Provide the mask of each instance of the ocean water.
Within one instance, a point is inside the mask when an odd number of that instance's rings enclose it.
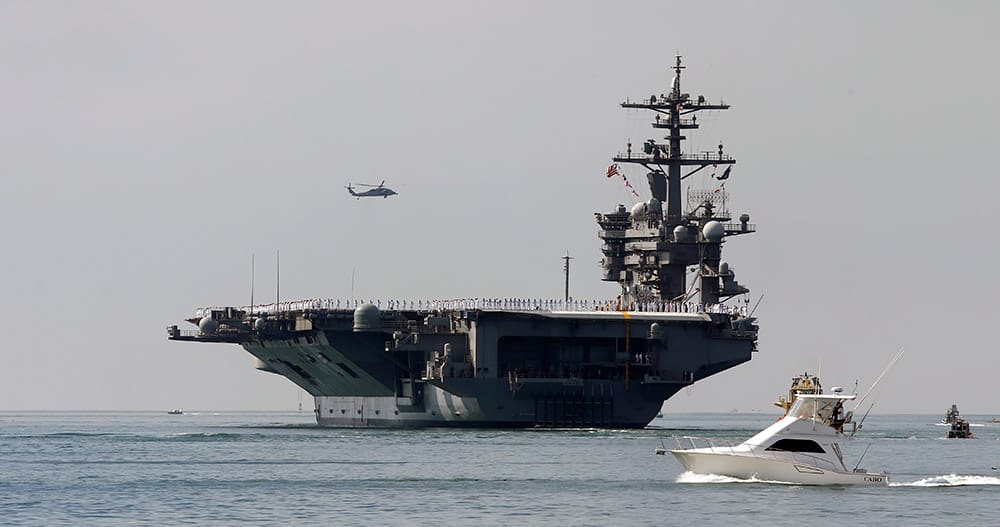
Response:
[[[735,525],[833,525],[862,522],[896,525],[1000,524],[1000,424],[988,423],[992,416],[965,416],[976,425],[973,440],[945,440],[946,428],[934,425],[941,415],[870,416],[858,438],[843,445],[847,461],[856,460],[867,447],[862,467],[890,471],[892,484],[889,488],[809,487],[687,475],[672,456],[655,456],[654,449],[663,443],[671,447],[676,435],[742,440],[775,421],[775,414],[668,414],[644,430],[379,430],[319,428],[309,413],[251,413],[195,412],[176,416],[159,413],[0,413],[0,524],[5,525],[469,525]]]

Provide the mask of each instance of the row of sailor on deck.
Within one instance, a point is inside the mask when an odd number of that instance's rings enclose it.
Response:
[[[392,299],[388,300],[338,299],[313,299],[244,306],[239,308],[255,314],[297,311],[313,309],[318,310],[355,309],[366,304],[373,304],[381,309],[392,310],[420,310],[437,311],[460,310],[513,311],[623,311],[646,312],[699,313],[714,313],[747,316],[747,307],[718,304],[707,305],[690,302],[635,302],[623,305],[620,300],[564,300],[505,298],[464,298],[460,299],[430,300],[404,300]],[[206,307],[195,310],[198,317],[208,315],[214,308]]]

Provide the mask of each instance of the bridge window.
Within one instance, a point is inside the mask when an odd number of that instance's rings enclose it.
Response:
[[[785,438],[777,441],[766,449],[768,451],[783,451],[794,452],[817,453],[826,453],[819,444],[812,440],[794,439],[789,439]]]

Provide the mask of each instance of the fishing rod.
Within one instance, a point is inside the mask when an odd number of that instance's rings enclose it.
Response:
[[[813,423],[813,430],[817,429],[816,428],[816,423],[818,411],[818,406],[817,402],[813,401],[813,415],[812,419]],[[817,378],[822,378],[822,360],[820,356],[817,372]]]
[[[903,354],[905,350],[901,348],[898,353],[894,355],[887,366],[868,390],[858,401],[854,409],[855,412],[886,375]]]
[[[855,407],[846,416],[845,421],[851,421],[855,412],[862,405],[865,400],[873,391],[903,354],[905,351],[902,347],[892,358],[887,366],[872,385],[858,401]],[[851,433],[851,437],[859,430],[863,427],[863,423],[872,409],[875,403],[873,402],[860,421]]]
[[[869,414],[873,407],[875,403],[873,402],[865,413],[861,419],[854,428],[851,433],[850,437],[852,437],[859,431],[863,428],[863,423]],[[853,418],[853,411],[850,413]]]
[[[862,460],[867,452],[871,445],[871,443],[869,443],[860,457],[857,463],[854,468],[854,472],[857,472]]]

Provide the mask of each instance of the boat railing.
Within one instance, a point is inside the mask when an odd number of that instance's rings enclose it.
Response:
[[[716,438],[712,438],[688,436],[674,436],[673,438],[679,449],[702,449],[706,448],[714,450],[726,450],[733,451],[734,447],[739,446],[743,442],[726,440]]]

